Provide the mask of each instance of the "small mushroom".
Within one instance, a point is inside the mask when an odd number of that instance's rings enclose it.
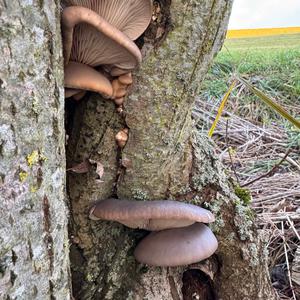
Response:
[[[168,267],[186,265],[194,263],[205,259],[211,256],[216,250],[218,246],[218,243],[216,238],[210,229],[205,225],[200,223],[196,223],[187,227],[171,229],[151,233],[139,243],[134,252],[135,259],[141,263],[142,263],[154,266]]]
[[[120,106],[118,106],[116,110],[118,114],[122,115],[124,113],[124,109],[122,105]]]
[[[114,101],[117,106],[121,106],[124,102],[124,97],[120,97],[122,98],[118,98],[114,99]]]
[[[129,132],[128,128],[125,128],[121,130],[116,134],[115,138],[117,143],[120,148],[123,148],[125,146],[128,139],[128,132]]]
[[[139,228],[154,231],[172,228],[185,227],[197,222],[209,223],[214,221],[214,217],[211,212],[203,208],[194,205],[176,201],[168,200],[142,201],[135,201],[111,199],[107,199],[98,202],[90,211],[90,218],[94,220],[110,220],[119,222],[131,228]]]
[[[92,68],[86,65],[80,63],[74,62],[70,62],[65,69],[65,87],[74,90],[87,90],[97,92],[101,94],[106,97],[112,97],[113,93],[112,85],[108,79],[103,75],[99,72]]]
[[[125,96],[127,91],[127,85],[124,84],[119,81],[119,78],[112,80],[113,96],[114,99],[120,98]]]
[[[130,72],[125,74],[124,74],[118,77],[119,82],[125,85],[131,85],[133,81],[132,77],[132,73]]]

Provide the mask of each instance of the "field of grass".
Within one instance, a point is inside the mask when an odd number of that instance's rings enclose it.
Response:
[[[216,58],[206,79],[202,88],[202,96],[209,100],[214,100],[218,101],[229,87],[229,82],[233,73],[248,79],[259,88],[278,102],[286,107],[291,114],[295,115],[293,105],[300,106],[300,33],[298,34],[278,35],[274,36],[231,39],[227,39],[221,51]],[[236,109],[244,116],[256,120],[268,122],[280,118],[269,109],[254,96],[249,93],[243,93],[239,100],[235,97],[228,103]],[[236,91],[233,95],[236,95]]]
[[[300,214],[297,210],[300,206],[300,131],[268,107],[242,84],[238,83],[231,94],[220,119],[214,132],[215,149],[220,159],[227,167],[228,174],[233,178],[236,186],[248,189],[252,197],[251,204],[257,215],[256,222],[269,238],[268,244],[270,273],[272,282],[281,300],[297,300],[296,295],[300,295],[300,285],[294,282],[294,274],[289,271],[295,267],[296,253],[300,252],[300,242],[299,235],[294,232],[300,232]],[[293,34],[261,36],[227,39],[222,50],[216,58],[201,88],[200,94],[194,112],[194,117],[197,127],[206,134],[215,118],[223,96],[227,91],[234,78],[241,77],[273,99],[288,111],[291,115],[300,121],[300,33]]]

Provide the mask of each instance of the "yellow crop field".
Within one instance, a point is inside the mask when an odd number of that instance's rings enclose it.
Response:
[[[263,36],[284,35],[289,34],[295,34],[300,33],[300,27],[286,27],[282,28],[267,28],[249,29],[229,30],[227,32],[226,38],[230,39],[235,38],[260,37]]]

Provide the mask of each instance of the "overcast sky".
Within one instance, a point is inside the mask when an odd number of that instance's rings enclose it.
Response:
[[[300,0],[234,0],[233,8],[231,18],[230,17],[229,29],[259,28],[278,27],[283,27],[300,26]]]

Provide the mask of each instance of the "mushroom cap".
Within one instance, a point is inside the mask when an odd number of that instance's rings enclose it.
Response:
[[[118,77],[118,81],[123,84],[128,85],[132,84],[133,80],[132,78],[132,74],[130,72],[125,74],[124,74]]]
[[[138,262],[154,266],[168,267],[186,265],[198,262],[207,258],[215,252],[218,246],[217,240],[210,228],[201,223],[196,223],[190,226],[181,228],[170,229],[157,232],[152,232],[139,243],[134,252],[134,256]]]
[[[137,228],[155,231],[164,229],[188,226],[196,222],[210,223],[214,221],[214,217],[211,212],[198,206],[181,202],[169,200],[141,201],[134,201],[111,199],[107,199],[98,202],[90,211],[90,218],[94,220],[111,220],[119,222],[131,228]]]
[[[65,87],[68,88],[78,90],[84,90],[93,91],[101,94],[107,97],[112,97],[113,91],[112,86],[110,82],[104,75],[92,68],[86,65],[80,63],[74,62],[69,62],[65,69]]]
[[[94,11],[112,25],[128,36],[132,40],[136,39],[145,31],[149,24],[151,20],[152,14],[152,0],[100,0],[96,1],[80,0],[67,0],[63,2],[65,2],[66,6],[80,6],[88,8]]]
[[[65,98],[69,98],[73,96],[82,92],[82,90],[78,89],[73,89],[65,88]]]
[[[62,15],[62,26],[64,50],[65,64],[67,64],[70,58],[73,61],[80,62],[95,67],[100,65],[111,64],[122,67],[124,69],[131,69],[135,68],[137,64],[141,62],[142,58],[140,51],[133,41],[125,34],[120,31],[109,23],[94,11],[84,7],[76,6],[72,6],[64,9]]]

